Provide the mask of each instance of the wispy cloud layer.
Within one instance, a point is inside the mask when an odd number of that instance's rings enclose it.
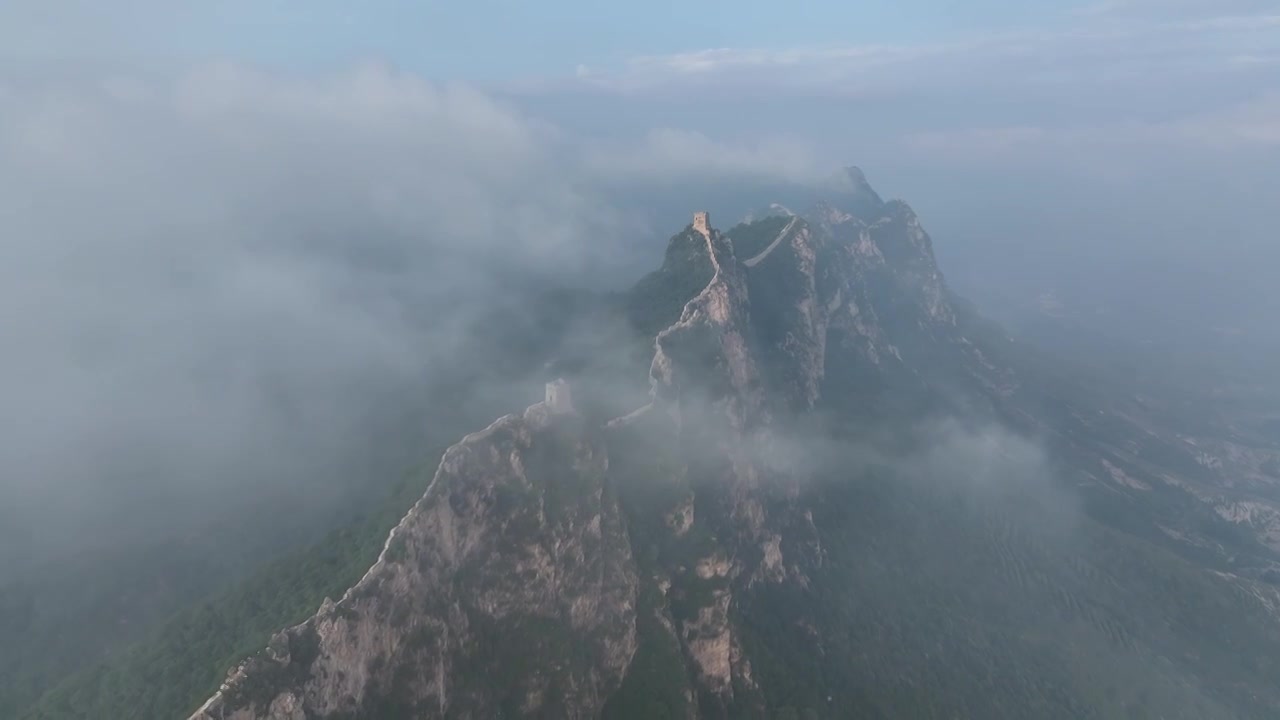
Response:
[[[765,85],[779,91],[803,91],[835,94],[877,90],[904,92],[956,82],[977,85],[987,81],[1027,83],[1102,81],[1139,72],[1165,74],[1189,71],[1229,73],[1241,69],[1241,58],[1262,62],[1280,52],[1280,13],[1159,14],[1138,19],[1116,9],[1100,9],[1067,26],[977,35],[942,43],[835,47],[745,48],[709,48],[668,55],[635,57],[622,67],[580,71],[579,78],[599,88],[620,91],[672,89],[683,84],[694,88],[744,84]]]
[[[0,491],[8,511],[26,512],[51,533],[120,520],[114,512],[185,498],[185,511],[210,507],[190,499],[232,498],[267,480],[280,490],[305,482],[327,463],[339,466],[376,398],[417,378],[458,331],[450,312],[426,316],[441,298],[481,297],[488,288],[466,258],[509,258],[532,266],[570,263],[593,230],[585,199],[556,175],[535,130],[508,110],[472,90],[443,88],[371,67],[320,80],[289,79],[231,66],[213,66],[162,81],[127,76],[68,81],[37,77],[10,83],[0,95],[0,213],[6,229],[0,253],[0,390],[12,411],[0,418]]]
[[[767,178],[807,171],[787,150],[660,129],[638,143],[583,144],[470,87],[439,85],[374,64],[322,76],[285,75],[217,63],[169,77],[99,74],[83,68],[76,76],[9,76],[0,82],[0,342],[0,392],[9,411],[0,415],[0,525],[38,517],[41,533],[75,544],[72,530],[182,521],[169,505],[196,516],[212,516],[218,503],[244,503],[259,492],[321,494],[322,478],[338,474],[395,404],[424,402],[413,395],[441,362],[459,363],[460,332],[504,300],[510,276],[532,273],[568,282],[611,282],[600,270],[631,273],[616,204],[594,186],[683,176],[696,166],[700,177],[753,173]]]
[[[1023,197],[1031,189],[1012,180],[1016,173],[1035,178],[1046,189],[1043,197],[1027,196],[1021,205],[1051,213],[1063,203],[1065,187],[1138,197],[1149,194],[1152,210],[1175,190],[1156,191],[1180,178],[1209,183],[1221,202],[1277,181],[1279,119],[1275,89],[1280,86],[1280,10],[1271,3],[1231,0],[1225,2],[1130,0],[1096,4],[1081,12],[1062,11],[1057,24],[946,37],[927,42],[844,46],[724,47],[634,58],[623,65],[582,70],[569,84],[528,89],[516,97],[552,97],[541,106],[621,106],[618,116],[668,124],[715,138],[726,132],[759,139],[788,133],[805,141],[771,146],[795,164],[806,158],[839,157],[868,166],[878,178],[885,172],[911,178],[915,200],[930,203],[929,177],[978,178],[989,185],[986,198],[1009,192]],[[1244,208],[1245,235],[1255,237],[1270,220],[1260,208]],[[967,215],[955,190],[947,190],[936,203]]]
[[[950,130],[932,130],[908,134],[904,138],[906,145],[911,149],[954,157],[995,160],[1004,155],[1024,155],[1030,152],[1060,152],[1075,149],[1088,149],[1099,153],[1145,149],[1155,151],[1168,146],[1218,153],[1280,149],[1280,94],[1269,93],[1225,108],[1167,120],[1149,121],[1122,121],[1061,127],[1029,125],[1013,126],[995,126]]]
[[[639,143],[633,140],[587,142],[582,149],[584,167],[601,177],[613,179],[626,178],[649,181],[675,177],[711,179],[717,178],[739,180],[747,179],[809,182],[823,179],[832,169],[815,155],[813,144],[800,139],[775,136],[752,141],[735,142],[724,139],[715,139],[700,132],[659,127],[648,132]]]

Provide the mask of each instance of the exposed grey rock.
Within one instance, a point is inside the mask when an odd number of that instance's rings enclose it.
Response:
[[[683,406],[682,392],[710,392],[709,401],[723,409],[734,429],[742,429],[762,408],[762,399],[755,359],[750,347],[746,275],[734,256],[731,243],[718,231],[708,226],[706,213],[698,213],[690,230],[703,238],[713,270],[713,276],[705,288],[685,305],[680,320],[657,335],[651,373],[655,396],[666,399],[668,408],[679,416]]]
[[[505,417],[447,450],[429,490],[391,533],[377,563],[338,603],[327,603],[309,621],[274,636],[268,650],[242,664],[192,720],[349,717],[492,718],[503,712],[570,718],[593,718],[620,681],[636,649],[635,616],[637,580],[619,506],[603,482],[608,462],[603,448],[582,431],[580,419],[539,403],[522,414]]]

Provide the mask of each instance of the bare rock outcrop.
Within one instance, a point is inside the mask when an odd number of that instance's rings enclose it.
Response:
[[[719,232],[708,225],[706,213],[698,213],[688,231],[701,235],[714,273],[706,287],[685,305],[678,321],[657,335],[651,373],[655,396],[666,400],[666,407],[679,415],[685,404],[682,395],[693,392],[706,394],[692,399],[696,402],[705,401],[723,409],[732,427],[739,431],[758,418],[762,405],[762,390],[748,332],[750,328],[745,269],[735,259],[731,243]]]
[[[636,649],[635,621],[637,580],[621,512],[605,481],[607,456],[565,404],[568,391],[558,392],[519,415],[506,416],[448,449],[426,494],[393,530],[376,565],[336,603],[327,601],[314,617],[273,637],[269,647],[234,670],[217,694],[192,716],[192,720],[237,720],[347,717],[484,718],[517,715],[571,718],[596,717],[610,693],[618,687]]]

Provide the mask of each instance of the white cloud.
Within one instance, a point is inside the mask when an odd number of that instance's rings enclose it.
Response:
[[[162,493],[196,481],[240,487],[275,473],[283,484],[300,443],[339,446],[355,419],[346,409],[369,401],[361,396],[413,378],[430,358],[436,330],[411,315],[428,311],[439,290],[464,288],[467,281],[448,248],[482,257],[505,253],[532,263],[566,261],[592,231],[584,199],[556,179],[535,135],[517,116],[470,90],[441,88],[372,67],[321,80],[287,79],[229,66],[204,69],[167,82],[115,77],[98,82],[40,80],[11,86],[0,101],[0,212],[6,228],[0,251],[0,389],[10,410],[0,421],[1,492],[12,505],[65,502],[86,511],[129,487]]]
[[[1185,119],[1162,128],[1165,135],[1188,142],[1221,149],[1280,148],[1280,93],[1272,92],[1245,103],[1223,110]]]
[[[774,67],[800,67],[836,62],[846,64],[849,68],[870,69],[898,62],[917,59],[954,50],[957,46],[944,45],[925,46],[866,45],[862,46],[823,48],[795,48],[778,50],[722,48],[695,51],[663,56],[650,56],[635,58],[629,64],[632,70],[669,70],[676,73],[693,74],[739,69],[753,70]]]
[[[1156,18],[1210,16],[1244,15],[1261,13],[1274,9],[1274,5],[1267,0],[1100,0],[1079,9],[1076,14],[1083,16],[1131,18]]]
[[[906,134],[902,140],[907,148],[917,152],[940,154],[955,158],[998,160],[1002,157],[1024,158],[1035,153],[1065,154],[1084,153],[1107,155],[1139,148],[1220,152],[1244,152],[1280,148],[1280,95],[1270,93],[1230,107],[1163,121],[1139,121],[1058,125],[998,126],[926,131]]]
[[[661,130],[636,144],[583,145],[470,87],[436,85],[374,64],[324,76],[285,76],[234,65],[211,65],[174,77],[70,75],[18,77],[0,83],[0,357],[0,392],[9,411],[0,417],[0,494],[8,514],[30,511],[50,535],[92,521],[116,525],[125,506],[138,513],[163,497],[184,497],[184,512],[213,510],[189,497],[225,498],[264,483],[278,492],[315,482],[313,472],[341,463],[350,446],[375,431],[368,419],[385,397],[404,403],[438,361],[457,361],[459,328],[503,296],[505,271],[540,272],[587,281],[632,255],[619,252],[621,212],[593,188],[597,183],[681,176],[687,172],[803,175],[806,167],[788,145],[723,144],[695,134]]]
[[[748,88],[765,88],[775,92],[835,96],[865,93],[939,92],[962,87],[989,92],[1003,87],[1084,86],[1087,82],[1193,72],[1231,73],[1240,67],[1239,56],[1264,57],[1280,51],[1280,34],[1274,33],[1280,16],[1256,3],[1239,2],[1222,5],[1186,1],[1173,8],[1146,0],[1096,6],[1065,25],[980,34],[927,44],[760,48],[722,47],[635,58],[610,72],[597,69],[590,77],[589,86],[621,93],[726,92]]]

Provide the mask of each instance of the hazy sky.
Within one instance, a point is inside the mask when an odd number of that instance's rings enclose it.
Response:
[[[1276,3],[1257,0],[869,0],[855,4],[801,0],[784,3],[753,0],[686,2],[598,3],[581,0],[535,3],[512,0],[479,0],[465,3],[374,0],[357,5],[333,0],[228,0],[216,3],[168,3],[155,0],[128,0],[107,4],[83,0],[11,0],[0,7],[0,45],[10,57],[44,59],[95,58],[186,61],[231,57],[292,67],[324,66],[377,55],[429,77],[482,82],[571,75],[580,67],[617,70],[655,56],[686,56],[709,50],[728,51],[738,60],[770,54],[790,62],[807,53],[840,55],[871,50],[920,51],[944,45],[990,44],[998,35],[1006,39],[1073,35],[1082,47],[1113,33],[1174,34],[1181,26],[1228,21],[1250,24],[1277,12]],[[1275,49],[1273,37],[1269,47],[1241,45],[1232,52],[1262,61]],[[1208,60],[1214,49],[1206,46],[1196,55]]]
[[[859,3],[737,1],[606,3],[570,0],[548,3],[494,0],[461,3],[433,1],[375,0],[357,5],[337,1],[237,0],[202,4],[130,0],[109,5],[81,0],[42,3],[19,0],[0,10],[5,48],[29,57],[113,56],[197,58],[230,55],[297,66],[331,63],[375,53],[429,75],[469,80],[500,80],[525,75],[564,75],[581,64],[619,64],[638,56],[725,47],[773,48],[938,41],[965,31],[1002,30],[1028,23],[1054,23],[1093,6],[1084,2],[910,1],[873,0]]]

